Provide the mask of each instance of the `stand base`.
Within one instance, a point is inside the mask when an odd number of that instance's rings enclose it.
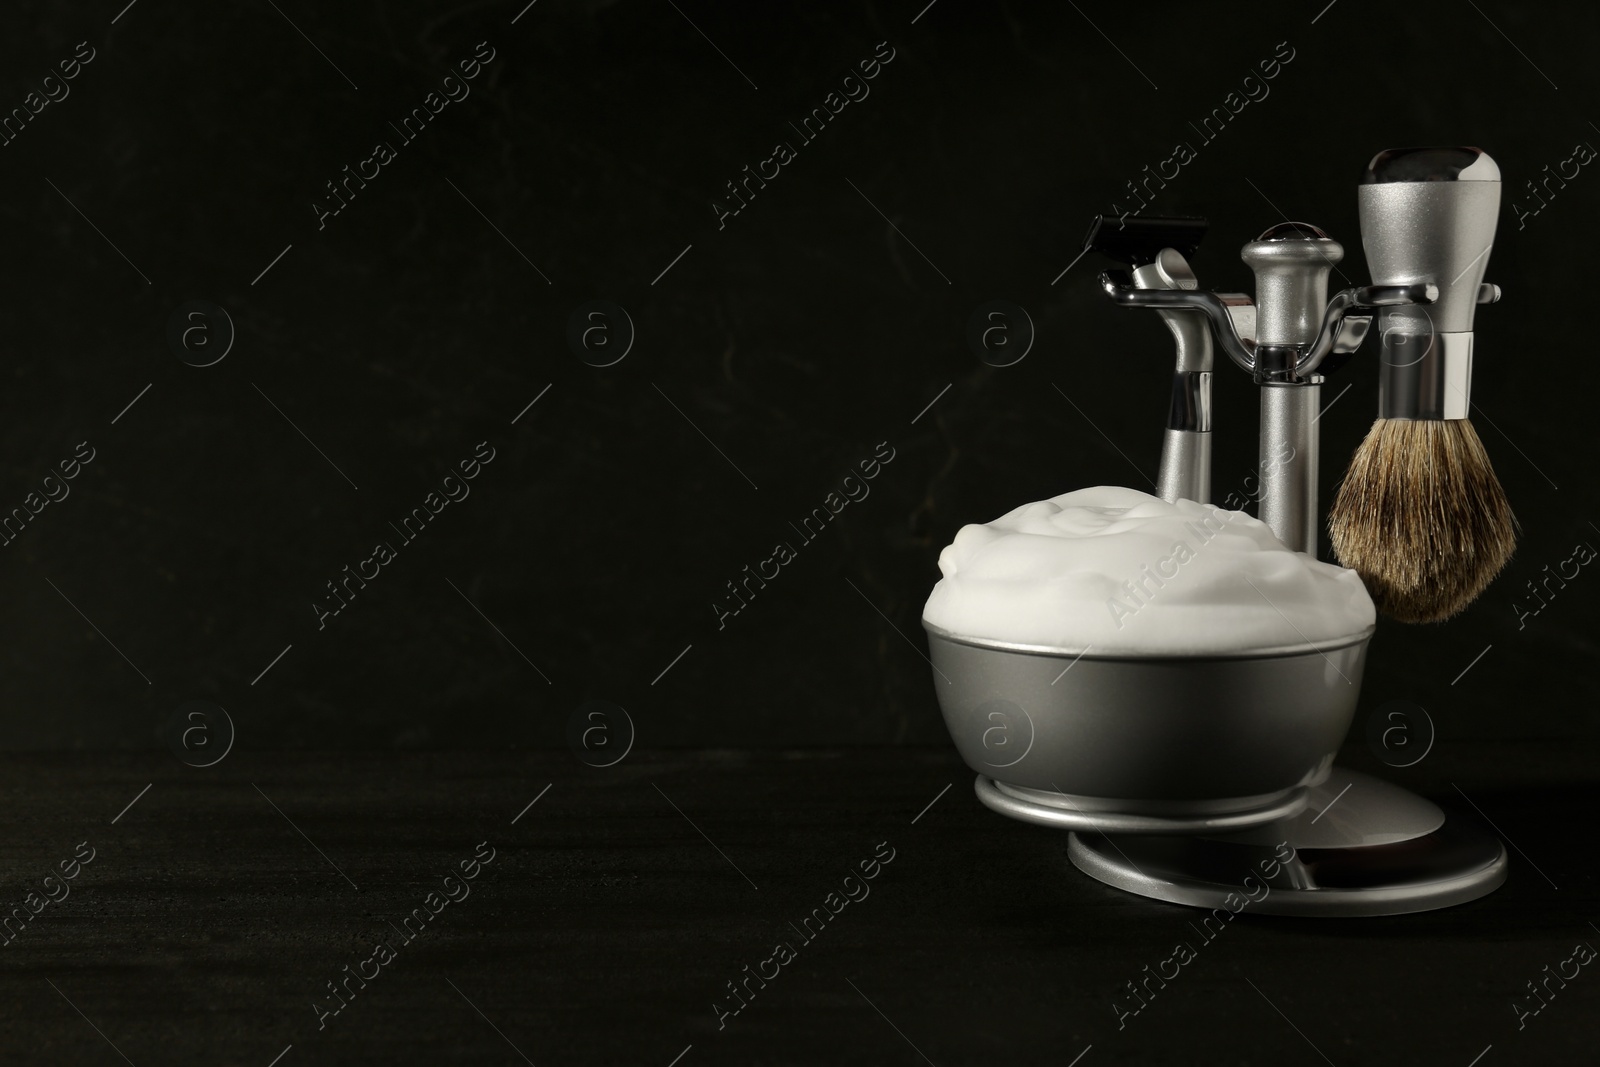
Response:
[[[1377,916],[1416,913],[1465,903],[1491,893],[1505,881],[1508,855],[1499,839],[1467,822],[1449,818],[1431,802],[1368,775],[1336,768],[1325,783],[1311,789],[1310,804],[1303,813],[1251,831],[1231,835],[1195,836],[1071,833],[1068,854],[1075,867],[1103,883],[1142,896],[1201,908],[1291,916]]]

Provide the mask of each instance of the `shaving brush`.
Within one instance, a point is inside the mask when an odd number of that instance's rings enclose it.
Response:
[[[1500,196],[1500,170],[1491,157],[1475,147],[1393,149],[1378,154],[1367,167],[1358,195],[1362,238],[1374,284],[1387,285],[1432,282],[1440,294],[1434,304],[1385,308],[1381,313],[1379,416],[1338,488],[1329,517],[1331,543],[1341,563],[1361,574],[1380,612],[1404,622],[1437,622],[1457,614],[1477,598],[1509,560],[1515,547],[1516,521],[1487,454],[1469,419],[1475,305],[1499,299],[1499,288],[1482,283],[1496,227]]]

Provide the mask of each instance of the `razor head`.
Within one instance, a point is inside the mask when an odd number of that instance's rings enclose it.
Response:
[[[1173,248],[1187,259],[1195,254],[1208,228],[1204,217],[1184,216],[1158,217],[1135,217],[1099,215],[1092,220],[1083,246],[1118,262],[1134,268],[1155,262],[1162,249]]]

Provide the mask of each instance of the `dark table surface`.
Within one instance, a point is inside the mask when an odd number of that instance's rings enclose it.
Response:
[[[0,954],[0,1062],[86,1064],[591,1063],[694,1067],[711,1064],[1417,1064],[1593,1064],[1600,1037],[1600,975],[1583,970],[1520,1027],[1512,1003],[1581,942],[1600,945],[1593,840],[1598,776],[1591,753],[1545,745],[1440,744],[1422,764],[1383,775],[1461,811],[1474,804],[1512,843],[1509,882],[1486,900],[1426,915],[1362,920],[1284,920],[1245,914],[1209,943],[1193,935],[1191,910],[1128,896],[1082,877],[1064,858],[1065,834],[994,816],[974,800],[971,775],[948,750],[634,753],[613,768],[591,769],[565,753],[235,754],[209,770],[185,767],[166,754],[36,754],[4,756],[3,905],[20,909],[61,861],[94,852],[31,918],[13,920]],[[1189,940],[1198,956],[1121,1030],[1112,1005],[1120,987]],[[793,928],[876,855],[891,858],[809,941]],[[394,954],[337,1015],[327,985],[366,963],[383,936]],[[745,967],[778,972],[737,1014],[726,983],[746,979]],[[491,853],[472,881],[443,883],[462,860]],[[429,918],[407,943],[395,928],[417,907]],[[1374,770],[1372,757],[1351,747],[1345,764]],[[766,964],[778,941],[794,947],[793,959]]]

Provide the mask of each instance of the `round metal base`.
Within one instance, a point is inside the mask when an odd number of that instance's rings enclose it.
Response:
[[[1507,854],[1499,838],[1460,818],[1451,818],[1432,802],[1372,776],[1336,767],[1316,785],[1265,797],[1158,805],[1073,796],[1000,784],[980,774],[974,786],[979,800],[993,811],[1027,822],[1072,830],[1067,855],[1077,868],[1101,882],[1140,896],[1217,911],[1228,918],[1240,912],[1295,916],[1373,916],[1409,914],[1462,904],[1493,892],[1506,878]]]
[[[1057,828],[1105,833],[1154,834],[1213,834],[1233,832],[1274,823],[1302,812],[1307,806],[1307,789],[1299,787],[1272,794],[1219,801],[1161,802],[1109,800],[1012,786],[979,774],[975,783],[975,794],[986,807],[1011,818]]]
[[[1483,897],[1502,885],[1506,875],[1506,853],[1499,840],[1482,834],[1462,834],[1448,822],[1439,832],[1405,844],[1322,851],[1323,856],[1309,857],[1301,851],[1294,861],[1313,873],[1310,885],[1268,885],[1260,878],[1247,882],[1254,869],[1247,863],[1238,868],[1239,878],[1231,882],[1206,877],[1223,857],[1204,854],[1214,841],[1186,838],[1125,837],[1117,840],[1099,834],[1071,834],[1068,855],[1076,867],[1097,880],[1131,893],[1192,907],[1288,916],[1353,917],[1409,914],[1453,906]],[[1181,842],[1190,855],[1153,855],[1148,847],[1161,841]],[[1261,860],[1271,859],[1271,850],[1262,850]]]
[[[1068,857],[1081,871],[1106,884],[1142,896],[1227,913],[1223,921],[1240,912],[1295,916],[1374,916],[1408,914],[1462,904],[1493,892],[1506,880],[1507,854],[1499,838],[1411,793],[1367,775],[1336,768],[1327,781],[1311,790],[1311,805],[1304,813],[1265,827],[1226,835],[1190,836],[1075,833],[1069,837]]]

